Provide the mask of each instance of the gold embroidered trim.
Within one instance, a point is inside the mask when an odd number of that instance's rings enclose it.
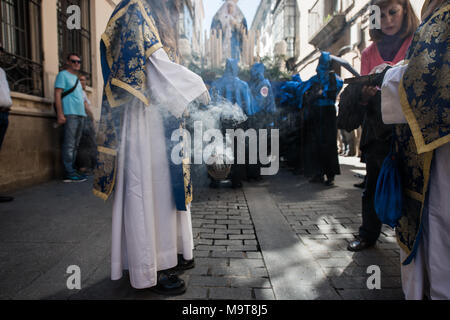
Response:
[[[154,32],[157,30],[156,27],[155,23],[152,17],[149,17],[145,9],[145,8],[141,2],[140,0],[138,3],[138,4],[142,14],[145,20],[146,20],[152,31],[156,36],[157,38],[159,43],[161,44],[161,40],[159,34],[159,32]]]
[[[149,103],[149,102],[146,96],[139,91],[134,88],[128,84],[122,81],[115,78],[114,77],[111,81],[111,85],[113,85],[127,91],[132,95],[134,96],[140,100],[147,106]]]
[[[411,250],[404,244],[400,241],[398,235],[396,238],[397,243],[401,249],[402,249],[406,252],[408,257],[410,256],[411,252]]]
[[[109,21],[107,25],[106,30],[112,28],[113,24],[125,14],[129,7],[130,6],[135,3],[139,1],[140,0],[131,0],[126,6],[118,11]],[[101,39],[105,42],[107,54],[107,60],[110,68],[112,67],[113,61],[112,55],[110,51],[110,47],[111,48],[109,39],[106,34],[106,32],[102,34]],[[105,81],[107,80],[106,78]]]
[[[406,92],[403,83],[403,79],[402,79],[399,87],[400,99],[403,112],[412,132],[417,149],[419,154],[433,151],[438,148],[450,142],[450,135],[445,136],[432,142],[433,143],[426,144],[423,137],[419,124],[415,116],[407,98]]]
[[[423,195],[420,194],[414,191],[410,190],[406,189],[408,190],[405,190],[405,194],[412,199],[413,199],[417,201],[422,202],[423,200]]]
[[[424,178],[423,197],[422,195],[418,196],[422,199],[418,200],[414,198],[412,199],[414,199],[420,202],[421,202],[420,219],[420,220],[422,224],[423,214],[425,203],[426,195],[428,191],[429,181],[431,169],[431,165],[434,154],[434,152],[429,152],[424,155],[424,161],[423,172]],[[403,244],[399,241],[399,240],[397,236],[397,241],[402,249],[403,249],[408,253],[408,257],[404,260],[406,261],[409,257],[411,253],[411,250],[409,249]],[[417,244],[415,243],[420,240],[419,237],[419,233],[418,233],[415,238],[413,246]],[[418,195],[417,192],[416,195]]]
[[[113,193],[116,182],[117,176],[117,171],[118,159],[116,155],[115,159],[115,163],[113,171],[113,180],[107,193],[99,191],[100,190],[94,189],[93,188],[93,192],[94,196],[96,196],[105,201],[107,201],[111,195]],[[105,150],[109,150],[107,149],[109,148],[100,147],[98,148],[102,148]],[[112,149],[108,149],[110,150],[112,150]]]
[[[105,201],[107,201],[109,197],[109,196],[104,193],[101,192],[95,189],[92,190],[92,191],[94,195],[95,196]]]
[[[163,48],[160,37],[155,25],[154,21],[147,13],[144,6],[140,0],[131,0],[128,5],[127,5],[116,13],[110,20],[107,26],[106,30],[112,28],[116,21],[123,16],[131,5],[137,4],[142,15],[148,24],[152,32],[158,38],[158,43],[155,44],[145,52],[146,60],[157,50]],[[105,92],[108,100],[112,108],[120,106],[127,102],[129,99],[115,99],[110,85],[113,85],[129,92],[140,100],[148,107],[149,102],[145,95],[117,78],[113,78],[105,87]],[[111,50],[111,42],[105,30],[101,37],[106,47],[106,54],[109,67],[112,68],[114,60]],[[106,82],[109,79],[105,79]]]
[[[115,156],[117,156],[117,151],[113,149],[101,146],[99,146],[98,149],[99,152],[110,155]]]

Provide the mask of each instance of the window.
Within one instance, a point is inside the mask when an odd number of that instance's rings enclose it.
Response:
[[[82,60],[80,74],[85,75],[88,79],[88,85],[92,85],[91,41],[90,22],[90,0],[58,0],[57,6],[58,14],[58,30],[59,52],[59,66],[60,70],[64,70],[66,63],[68,53],[76,53],[80,55]],[[67,12],[67,8],[73,5],[78,6],[81,10],[81,29],[77,29],[69,30],[67,27],[67,22],[70,16]]]
[[[294,0],[284,0],[277,8],[275,12],[274,31],[275,39],[275,43],[279,42],[284,40],[287,45],[287,53],[286,53],[288,57],[294,57],[295,53],[296,29],[296,4]]]
[[[5,70],[11,90],[22,93],[39,96],[44,96],[43,83],[43,78],[41,28],[41,0],[0,0],[0,66]]]
[[[296,2],[293,0],[286,0],[285,9],[285,24],[286,22],[285,29],[286,31],[285,36],[287,44],[287,53],[288,57],[295,57],[295,51],[296,29]]]

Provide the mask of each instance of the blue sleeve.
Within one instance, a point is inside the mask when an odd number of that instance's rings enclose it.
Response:
[[[66,78],[64,74],[65,73],[60,72],[57,76],[55,82],[55,88],[57,88],[65,90],[66,88]]]

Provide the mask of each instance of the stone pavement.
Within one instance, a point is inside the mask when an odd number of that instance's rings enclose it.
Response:
[[[361,181],[353,175],[365,170],[354,158],[341,158],[343,174],[337,178],[337,186],[333,188],[310,184],[302,177],[283,170],[277,176],[265,178],[263,182],[247,184],[243,190],[197,188],[192,211],[196,268],[185,273],[182,277],[189,286],[186,294],[172,299],[225,299],[246,300],[259,299],[402,299],[400,279],[398,250],[392,230],[385,228],[376,247],[361,253],[350,253],[345,249],[360,225],[361,191],[351,185]],[[104,203],[91,195],[90,184],[69,185],[58,182],[52,182],[15,193],[16,202],[0,205],[0,299],[168,299],[143,290],[139,291],[130,287],[127,274],[122,280],[113,282],[109,278],[110,266],[111,202]],[[71,265],[79,265],[82,271],[82,291],[71,291],[66,288],[67,268]],[[378,265],[381,269],[381,290],[368,290],[366,284],[368,276],[367,267],[371,265]]]
[[[341,158],[342,175],[336,178],[336,188],[327,188],[320,185],[311,185],[303,178],[293,178],[291,174],[283,172],[271,181],[268,190],[277,203],[280,210],[302,243],[304,243],[325,276],[321,282],[329,284],[337,294],[339,299],[404,299],[401,288],[399,251],[394,232],[390,227],[383,226],[382,233],[375,247],[358,253],[353,253],[346,250],[348,243],[358,234],[358,230],[361,223],[361,190],[354,188],[353,184],[362,181],[354,177],[354,173],[362,173],[359,161],[355,158]],[[379,266],[381,270],[381,290],[368,290],[367,283],[369,275],[367,271],[368,267],[374,265]]]

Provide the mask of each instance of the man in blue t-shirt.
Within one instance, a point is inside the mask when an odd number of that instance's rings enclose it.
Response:
[[[65,173],[65,177],[64,182],[81,182],[86,181],[86,177],[75,170],[74,166],[78,148],[82,134],[84,123],[86,116],[86,107],[84,102],[82,85],[78,80],[78,73],[81,67],[81,58],[76,54],[70,54],[67,59],[67,68],[58,74],[55,83],[55,103],[57,115],[57,123],[64,126],[64,135],[62,149],[62,157]]]

